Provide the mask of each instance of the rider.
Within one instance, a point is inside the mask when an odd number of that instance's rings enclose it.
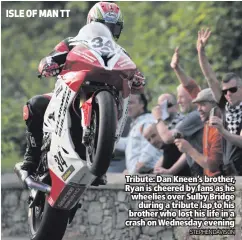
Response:
[[[23,109],[23,118],[26,122],[27,129],[26,134],[27,145],[23,163],[21,169],[28,171],[29,174],[33,174],[36,170],[40,161],[43,132],[42,128],[44,116],[45,111],[49,103],[52,94],[45,94],[43,95],[38,95],[33,97],[29,100],[27,102]],[[97,2],[91,9],[88,14],[87,19],[87,24],[91,23],[92,21],[99,22],[104,24],[108,27],[112,34],[114,39],[118,40],[122,31],[124,22],[121,11],[117,4],[108,2]],[[53,61],[52,56],[57,53],[68,52],[74,47],[70,45],[72,37],[69,37],[60,42],[49,55],[41,60],[38,70],[43,76],[47,77],[51,77],[56,76],[60,73],[61,69],[57,63]],[[143,87],[145,84],[145,80],[141,73],[137,71],[134,78],[132,89],[137,92],[143,91]],[[100,178],[100,184],[105,184]],[[124,49],[122,50],[128,55]]]

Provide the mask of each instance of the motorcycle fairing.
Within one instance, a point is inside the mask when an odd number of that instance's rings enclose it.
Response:
[[[120,47],[116,49],[115,55],[111,57],[109,61],[107,61],[106,66],[103,59],[97,52],[92,49],[85,48],[81,43],[73,48],[67,57],[66,65],[63,70],[64,73],[71,68],[75,71],[82,68],[87,70],[82,70],[86,72],[81,76],[84,77],[86,82],[97,81],[95,82],[106,83],[114,87],[121,92],[119,98],[119,102],[122,107],[122,113],[118,120],[116,135],[116,140],[118,140],[122,133],[127,119],[127,113],[129,100],[129,96],[131,92],[131,88],[132,82],[131,80],[136,68],[136,66],[128,56],[123,51]],[[82,104],[81,108],[82,118],[82,126],[85,130],[90,124],[92,108],[92,102],[94,95],[92,97]],[[70,72],[71,76],[76,73],[78,72]]]
[[[80,186],[84,186],[88,187],[94,181],[96,177],[90,173],[85,161],[81,159],[75,151],[70,132],[71,120],[69,110],[73,100],[76,95],[76,91],[82,83],[85,75],[80,72],[63,75],[57,80],[54,92],[45,114],[44,119],[44,127],[43,129],[44,133],[50,133],[52,138],[49,152],[47,153],[48,165],[52,182],[52,186],[48,201],[52,207],[61,208],[65,207],[69,209],[76,204],[76,201],[81,195],[85,189],[80,188]],[[67,196],[71,190],[74,196],[71,201]],[[72,189],[76,187],[76,189]]]
[[[84,81],[89,71],[90,70],[84,70],[80,71],[72,72],[67,72],[66,74],[58,76],[64,81],[65,81],[66,85],[68,85],[70,89],[71,89],[75,92],[79,92],[77,91],[81,88],[80,87]]]
[[[92,105],[93,95],[92,97],[82,104],[81,108],[82,120],[82,126],[84,129],[88,127],[90,125],[91,119]]]
[[[123,52],[119,46],[114,43],[110,34],[109,30],[105,28],[101,31],[103,25],[97,26],[95,24],[84,27],[81,34],[74,40],[78,42],[82,41],[90,43],[91,47],[81,43],[76,45],[67,55],[65,64],[56,84],[53,96],[46,111],[44,119],[44,133],[51,134],[51,141],[50,150],[47,154],[48,164],[52,182],[51,192],[48,198],[49,203],[54,207],[65,208],[69,209],[74,205],[83,192],[81,186],[89,186],[95,178],[90,172],[85,162],[79,156],[75,150],[70,133],[71,121],[69,110],[74,98],[82,85],[83,90],[91,81],[107,86],[111,86],[116,89],[115,92],[122,92],[121,96],[115,97],[116,102],[119,101],[123,111],[119,116],[119,120],[116,135],[116,140],[121,136],[127,117],[127,109],[131,87],[132,79],[136,70],[136,66],[128,56]],[[84,131],[89,126],[91,117],[92,107],[91,103],[95,93],[91,98],[82,105],[82,126]],[[108,46],[108,54],[100,55],[99,50],[102,54]],[[100,49],[96,47],[101,45]]]

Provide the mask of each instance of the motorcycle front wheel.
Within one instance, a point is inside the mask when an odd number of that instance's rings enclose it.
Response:
[[[107,91],[101,91],[95,96],[92,113],[91,125],[90,130],[91,128],[91,140],[89,144],[86,148],[87,164],[91,173],[96,176],[99,177],[105,174],[109,167],[112,156],[115,140],[117,117],[116,103],[115,103],[113,95]]]

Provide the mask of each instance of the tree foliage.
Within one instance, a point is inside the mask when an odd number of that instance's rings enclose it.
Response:
[[[204,87],[207,86],[198,64],[196,48],[197,31],[203,27],[210,27],[213,33],[207,48],[208,55],[214,69],[220,79],[225,72],[234,71],[242,77],[242,2],[129,2],[123,1],[118,3],[123,13],[125,21],[124,29],[119,42],[129,53],[138,66],[147,78],[147,92],[152,99],[151,106],[156,100],[158,95],[168,91],[175,92],[178,82],[170,67],[171,57],[176,46],[180,46],[181,63],[186,72]],[[48,54],[58,42],[69,36],[75,36],[81,27],[85,24],[88,11],[95,2],[2,2],[2,127],[2,162],[5,163],[19,160],[23,153],[25,124],[22,118],[22,107],[28,99],[35,95],[50,92],[53,88],[55,80],[44,79],[40,80],[36,77],[39,60]],[[6,9],[70,9],[70,18],[6,18]]]

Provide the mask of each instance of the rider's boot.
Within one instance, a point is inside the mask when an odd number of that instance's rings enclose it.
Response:
[[[42,139],[42,134],[38,133],[39,134],[34,134],[28,131],[26,131],[26,138],[27,142],[26,151],[24,155],[24,159],[21,169],[28,171],[28,174],[31,175],[35,172],[39,164],[40,160],[41,153]]]
[[[43,124],[44,116],[45,111],[50,101],[48,97],[43,95],[37,95],[28,100],[26,104],[23,109],[23,118],[25,121],[27,129],[26,134],[27,145],[23,163],[21,168],[24,170],[28,171],[28,173],[32,175],[36,170],[39,164],[41,155],[41,150],[43,134],[42,128]]]

